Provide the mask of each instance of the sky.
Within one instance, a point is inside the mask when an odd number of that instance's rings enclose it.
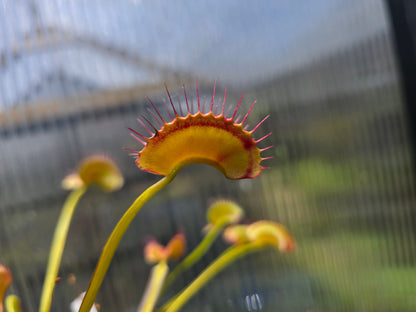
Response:
[[[220,79],[232,84],[248,84],[267,80],[352,44],[357,41],[386,30],[388,25],[382,0],[289,0],[261,1],[233,0],[226,1],[120,0],[0,0],[0,108],[59,92],[69,93],[89,88],[120,88],[139,85],[159,78],[156,71],[148,71],[139,65],[135,65],[82,42],[84,40],[98,42],[103,46],[123,50],[146,61],[211,79]],[[45,45],[27,52],[21,47],[26,38],[33,38],[36,25],[46,34]],[[83,40],[70,40],[60,35],[56,43],[44,29],[52,28]],[[64,76],[62,83],[67,89],[57,91],[57,85],[48,83],[58,76],[58,72]],[[18,59],[11,57],[13,48],[22,52]],[[38,12],[37,17],[32,13],[31,6]]]

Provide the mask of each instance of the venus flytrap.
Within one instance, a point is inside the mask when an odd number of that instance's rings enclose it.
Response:
[[[4,296],[8,288],[12,282],[13,280],[12,274],[8,268],[2,264],[0,264],[0,312],[5,312],[3,311],[12,312],[21,312],[21,309],[20,300],[17,296],[12,294],[7,296],[5,301]],[[5,305],[6,309],[5,311],[4,307]]]
[[[15,295],[9,295],[6,299],[6,311],[9,312],[22,312],[20,299]]]
[[[182,257],[185,253],[186,249],[186,240],[184,234],[180,233],[174,236],[169,242],[166,247],[159,244],[156,240],[152,240],[148,241],[145,247],[144,253],[145,261],[150,264],[152,264],[163,261],[172,260],[177,260]]]
[[[180,262],[168,276],[166,279],[163,290],[165,290],[173,283],[175,279],[203,257],[214,242],[221,233],[225,226],[239,222],[244,214],[243,210],[235,202],[228,200],[220,200],[215,202],[208,208],[207,215],[208,225],[203,229],[207,232],[203,239],[198,245],[184,260]]]
[[[96,185],[108,193],[119,189],[123,184],[123,178],[118,168],[109,158],[99,155],[95,155],[86,158],[81,162],[76,173],[69,174],[62,182],[62,186],[66,189],[72,190],[64,204],[56,226],[51,247],[40,303],[39,312],[49,312],[52,301],[52,296],[61,261],[62,256],[69,228],[74,212],[80,199],[84,194],[90,185]]]
[[[177,260],[184,255],[186,247],[186,242],[184,234],[176,234],[170,241],[166,247],[153,240],[146,244],[144,253],[146,262],[152,264],[156,263],[151,272],[151,276],[148,282],[147,287],[137,311],[140,312],[152,312],[160,295],[164,281],[169,270],[167,262],[170,260]]]
[[[134,218],[146,202],[171,182],[182,168],[190,164],[201,163],[210,165],[218,169],[227,179],[238,179],[255,178],[267,167],[263,167],[261,162],[272,157],[264,157],[260,154],[271,147],[259,148],[258,144],[268,137],[270,133],[258,139],[254,139],[254,133],[269,116],[264,117],[251,131],[245,123],[256,102],[253,103],[246,114],[239,116],[238,111],[243,98],[242,95],[232,114],[227,113],[232,109],[225,109],[227,88],[222,101],[214,108],[216,83],[214,87],[211,102],[207,110],[200,103],[198,84],[196,90],[197,108],[193,107],[193,102],[189,103],[184,85],[183,89],[186,106],[185,114],[179,107],[180,114],[171,99],[170,92],[166,89],[173,113],[167,110],[164,117],[150,100],[148,101],[155,111],[148,110],[154,121],[142,116],[137,120],[149,135],[144,135],[139,131],[128,128],[135,139],[144,147],[140,150],[129,149],[136,158],[136,164],[141,170],[164,176],[138,196],[118,222],[104,247],[86,292],[77,299],[70,309],[76,309],[80,305],[79,312],[90,312],[100,287],[121,239]],[[164,305],[159,311],[176,312],[200,289],[205,285],[219,272],[236,260],[248,254],[273,246],[284,252],[293,250],[294,244],[290,234],[280,225],[266,220],[247,225],[231,225],[239,222],[243,215],[242,209],[232,201],[218,201],[209,208],[207,214],[208,224],[205,228],[206,234],[201,243],[169,274],[168,262],[182,256],[185,251],[185,239],[183,234],[176,234],[166,247],[154,241],[150,241],[145,247],[145,260],[154,265],[145,291],[137,312],[153,312],[161,293],[174,281],[176,277],[198,261],[206,252],[218,236],[223,232],[224,238],[232,244],[188,286]],[[119,189],[123,184],[123,178],[115,164],[104,156],[92,156],[82,161],[76,173],[68,175],[62,182],[63,187],[71,191],[64,205],[55,230],[39,307],[39,312],[49,312],[56,280],[70,223],[76,206],[89,187],[94,184],[109,192]],[[11,282],[11,273],[0,265],[0,312],[4,312],[3,298],[8,286]],[[10,295],[6,301],[7,312],[21,312],[20,303],[17,297]]]
[[[162,116],[153,103],[149,100],[155,112],[149,111],[159,127],[159,129],[143,115],[137,120],[148,133],[150,137],[130,128],[132,136],[144,146],[140,151],[129,149],[136,158],[136,165],[141,169],[156,174],[166,176],[150,187],[141,194],[125,213],[115,227],[106,244],[101,255],[80,309],[80,312],[88,312],[93,304],[96,296],[116,250],[126,230],[143,205],[154,195],[170,183],[184,166],[196,163],[203,163],[213,166],[223,173],[226,178],[233,179],[256,178],[264,168],[261,164],[262,161],[271,157],[261,157],[261,152],[270,148],[271,146],[261,149],[256,145],[272,134],[270,133],[257,140],[253,138],[253,134],[269,116],[267,116],[249,132],[244,124],[256,102],[254,102],[243,118],[236,116],[242,100],[242,95],[232,115],[227,117],[225,112],[226,88],[222,104],[214,109],[214,103],[216,84],[214,85],[210,108],[208,112],[201,110],[198,85],[196,90],[198,107],[195,113],[191,103],[190,107],[184,85],[184,95],[187,109],[184,116],[179,115],[173,103],[169,92],[166,88],[174,116],[167,110],[168,119]]]
[[[12,275],[10,271],[7,267],[0,263],[0,312],[4,312],[4,297],[8,288],[12,282],[13,280]]]
[[[39,310],[41,312],[46,312],[50,311],[55,283],[57,277],[66,240],[67,235],[72,217],[78,202],[87,189],[84,185],[79,188],[72,191],[64,204],[57,224],[55,230],[50,252],[41,298]]]
[[[122,238],[128,227],[141,208],[149,199],[173,180],[180,168],[179,168],[155,184],[151,186],[136,199],[119,221],[111,234],[103,250],[99,259],[94,273],[87,291],[84,297],[79,312],[89,312],[95,300],[95,298],[101,285],[109,266],[117,248]]]
[[[159,311],[162,312],[176,312],[181,308],[204,286],[217,274],[236,260],[251,253],[259,251],[270,246],[276,248],[282,252],[290,252],[294,250],[295,245],[294,240],[287,230],[281,225],[277,223],[269,221],[259,221],[247,226],[238,225],[229,227],[224,233],[224,238],[233,245],[225,251],[213,262],[192,282],[182,291],[170,301],[165,304]]]

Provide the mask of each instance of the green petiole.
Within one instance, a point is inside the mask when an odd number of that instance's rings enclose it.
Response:
[[[154,307],[161,292],[163,284],[169,269],[166,261],[162,261],[153,267],[149,281],[146,290],[139,307],[137,311],[142,312],[150,312],[154,311]]]
[[[179,310],[185,304],[204,286],[219,272],[225,268],[233,262],[241,257],[253,252],[260,250],[262,247],[255,243],[249,243],[241,245],[235,246],[230,247],[225,251],[209,266],[189,285],[178,295],[165,304],[159,311],[168,312],[175,312]]]
[[[71,192],[64,204],[55,231],[50,252],[41,298],[39,309],[40,312],[49,312],[50,310],[55,283],[59,269],[64,248],[66,241],[67,235],[74,211],[80,199],[87,189],[86,185],[81,187]]]
[[[99,289],[116,250],[122,238],[128,227],[141,208],[148,200],[172,181],[182,166],[179,166],[174,170],[170,174],[151,186],[141,194],[124,214],[117,224],[109,238],[102,252],[89,286],[82,303],[79,312],[89,312],[94,302]]]
[[[174,281],[179,275],[188,269],[194,264],[202,258],[202,257],[212,245],[216,238],[220,235],[224,225],[220,224],[219,225],[215,225],[210,228],[209,231],[197,247],[182,261],[177,265],[173,271],[169,274],[163,287],[162,292],[166,290]]]

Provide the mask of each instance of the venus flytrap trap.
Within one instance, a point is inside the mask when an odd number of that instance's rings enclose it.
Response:
[[[6,311],[9,312],[20,312],[22,311],[21,306],[21,302],[19,298],[15,295],[9,295],[6,299]]]
[[[210,105],[205,110],[205,100],[201,107],[197,82],[196,89],[196,109],[192,100],[188,103],[188,97],[184,85],[183,90],[186,108],[184,113],[181,106],[176,108],[165,85],[171,108],[162,115],[150,99],[147,99],[154,110],[148,110],[153,120],[142,115],[138,121],[148,136],[130,128],[131,134],[143,147],[139,150],[128,149],[136,159],[136,164],[141,170],[164,176],[140,195],[126,211],[116,225],[104,247],[86,292],[76,299],[71,306],[72,311],[79,308],[79,312],[90,312],[94,310],[94,301],[118,246],[123,236],[133,219],[148,200],[170,183],[184,166],[196,163],[208,164],[219,170],[227,179],[237,179],[256,178],[265,167],[261,164],[263,160],[273,158],[260,156],[262,152],[272,147],[259,148],[258,144],[268,137],[270,133],[258,139],[253,138],[254,133],[269,116],[264,117],[251,131],[245,123],[256,102],[252,104],[247,113],[243,115],[238,114],[244,92],[235,108],[226,107],[227,86],[222,99],[214,106],[216,83],[214,87]],[[188,269],[203,257],[216,239],[223,233],[224,239],[232,244],[190,284],[169,300],[157,311],[172,312],[177,311],[218,273],[236,260],[248,254],[272,246],[285,253],[294,250],[294,240],[282,225],[268,221],[261,221],[248,225],[238,225],[244,214],[242,208],[232,201],[223,200],[212,203],[207,212],[207,224],[204,229],[205,234],[200,244],[169,274],[169,261],[180,258],[185,252],[185,234],[176,234],[165,247],[154,240],[147,242],[145,249],[145,261],[154,265],[144,294],[138,308],[137,312],[154,312],[160,296],[175,280],[179,275]],[[40,303],[39,312],[49,312],[58,271],[71,219],[78,202],[90,185],[94,184],[109,192],[119,189],[123,184],[123,178],[115,164],[104,156],[92,156],[81,162],[77,172],[69,175],[63,181],[62,186],[71,191],[64,205],[55,230]],[[4,295],[8,285],[7,274],[2,274],[0,265],[0,295]],[[10,296],[10,306],[6,312],[20,312],[20,307],[16,298]],[[3,308],[1,299],[0,312]]]
[[[186,242],[184,234],[177,234],[169,242],[166,247],[161,245],[155,240],[150,241],[146,244],[144,253],[146,262],[152,264],[156,264],[152,269],[151,275],[141,302],[137,311],[144,312],[151,312],[153,311],[161,292],[167,274],[169,270],[167,262],[170,260],[177,260],[184,255],[186,248]]]
[[[119,190],[124,185],[124,179],[117,165],[108,157],[101,155],[94,155],[87,157],[79,164],[77,172],[70,174],[63,179],[62,184],[63,189],[74,190],[82,188],[83,186],[87,187],[91,185],[96,185],[103,190],[107,192],[111,192]]]
[[[0,312],[4,312],[4,297],[8,288],[12,282],[13,280],[12,275],[9,269],[5,266],[0,263]]]
[[[208,225],[205,227],[206,235],[200,243],[167,277],[163,290],[166,290],[174,281],[178,276],[191,267],[195,263],[200,260],[221,233],[224,227],[230,224],[236,223],[240,221],[244,214],[243,210],[235,203],[229,200],[219,200],[214,203],[208,208],[207,215]]]
[[[238,259],[251,253],[256,252],[268,247],[273,247],[282,252],[290,252],[294,250],[295,246],[294,240],[287,230],[281,225],[277,223],[269,221],[259,221],[247,226],[243,225],[231,226],[224,231],[224,239],[233,245],[226,250],[215,260],[192,282],[182,291],[176,296],[165,304],[159,311],[162,312],[176,312],[182,307],[204,286],[218,273]]]
[[[95,155],[86,158],[80,164],[76,173],[69,174],[62,182],[62,186],[66,189],[72,190],[65,202],[58,220],[53,238],[42,292],[39,310],[41,312],[46,312],[50,311],[52,300],[52,296],[65,244],[71,220],[76,207],[80,199],[90,185],[96,185],[108,193],[120,189],[124,182],[123,178],[118,168],[109,158],[99,155]]]
[[[262,161],[271,157],[262,157],[259,153],[270,148],[259,149],[257,144],[272,134],[270,133],[257,140],[253,139],[253,134],[269,116],[260,121],[250,132],[244,124],[256,102],[253,103],[244,117],[236,116],[244,95],[242,95],[232,115],[228,118],[225,110],[226,96],[226,88],[221,106],[214,107],[216,83],[215,82],[209,111],[205,112],[201,108],[198,85],[196,89],[197,99],[197,111],[193,114],[194,108],[189,103],[185,88],[183,88],[186,105],[186,115],[179,114],[172,101],[170,93],[165,85],[174,116],[167,109],[168,121],[165,120],[150,99],[148,99],[155,112],[149,111],[159,127],[159,129],[144,116],[137,120],[151,137],[148,137],[135,130],[128,128],[134,138],[144,146],[140,151],[129,149],[136,158],[136,164],[139,168],[148,172],[165,176],[158,182],[151,186],[140,195],[120,219],[109,238],[101,255],[80,309],[80,312],[88,312],[92,306],[115,252],[126,230],[143,205],[154,195],[170,183],[184,166],[196,163],[203,163],[213,166],[223,173],[226,178],[233,179],[256,178],[264,168],[261,164]],[[183,110],[179,108],[180,114]]]
[[[1,264],[0,265],[0,312],[5,312],[3,311],[12,312],[21,312],[20,299],[15,295],[8,295],[4,301],[4,297],[8,288],[11,284],[13,280],[12,274],[11,273],[9,269],[5,266]],[[5,311],[4,306],[6,306],[6,310]]]

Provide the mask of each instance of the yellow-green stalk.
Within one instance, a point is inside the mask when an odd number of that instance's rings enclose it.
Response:
[[[148,200],[172,181],[182,166],[180,166],[170,173],[170,174],[151,186],[140,195],[124,214],[117,224],[109,238],[102,252],[89,286],[82,303],[79,312],[89,312],[94,302],[99,289],[117,248],[122,238],[128,227],[141,208]]]
[[[261,247],[254,243],[249,243],[251,244],[246,244],[237,246],[233,246],[225,251],[207,268],[187,287],[177,296],[163,306],[159,311],[168,312],[174,312],[179,310],[184,305],[204,286],[219,272],[238,259],[243,256],[256,251],[260,249]]]
[[[137,311],[140,312],[150,312],[154,311],[154,307],[161,292],[163,284],[169,269],[166,261],[161,261],[152,268],[151,276],[147,285],[145,294],[144,294],[141,302]]]
[[[240,206],[234,202],[229,200],[219,200],[210,205],[207,211],[207,216],[208,224],[206,228],[208,232],[198,246],[182,261],[174,269],[168,276],[164,285],[163,290],[164,291],[170,286],[179,275],[185,271],[202,258],[220,234],[225,226],[239,222],[244,213]]]
[[[160,311],[167,312],[177,312],[182,306],[188,302],[190,298],[211,280],[215,275],[237,259],[243,256],[270,246],[275,248],[283,252],[290,252],[294,250],[295,246],[294,240],[287,230],[280,224],[270,221],[259,221],[249,225],[237,225],[229,226],[224,232],[224,238],[234,245],[225,251],[210,265],[189,285],[180,293],[164,305]]]
[[[107,192],[112,192],[121,188],[124,182],[123,176],[114,162],[106,156],[98,155],[92,155],[82,160],[77,168],[77,172],[70,174],[62,180],[62,188],[72,190],[64,204],[58,222],[56,226],[51,248],[43,287],[42,292],[39,310],[41,312],[49,312],[50,310],[55,283],[59,269],[64,248],[68,232],[72,217],[78,202],[89,186],[93,184],[98,186],[103,190]]]
[[[6,311],[9,312],[22,312],[21,307],[21,303],[19,298],[15,295],[8,295],[6,299]]]
[[[81,186],[81,187],[71,192],[68,197],[64,205],[56,227],[53,239],[48,262],[41,298],[39,310],[41,312],[49,312],[50,310],[55,283],[60,265],[63,252],[66,241],[67,235],[73,214],[80,199],[87,189],[87,186]]]
[[[199,245],[182,261],[177,265],[173,271],[169,274],[163,287],[163,292],[175,281],[178,276],[189,268],[194,264],[201,259],[201,258],[207,251],[212,245],[216,238],[220,235],[223,228],[222,226],[212,226],[206,235]]]

